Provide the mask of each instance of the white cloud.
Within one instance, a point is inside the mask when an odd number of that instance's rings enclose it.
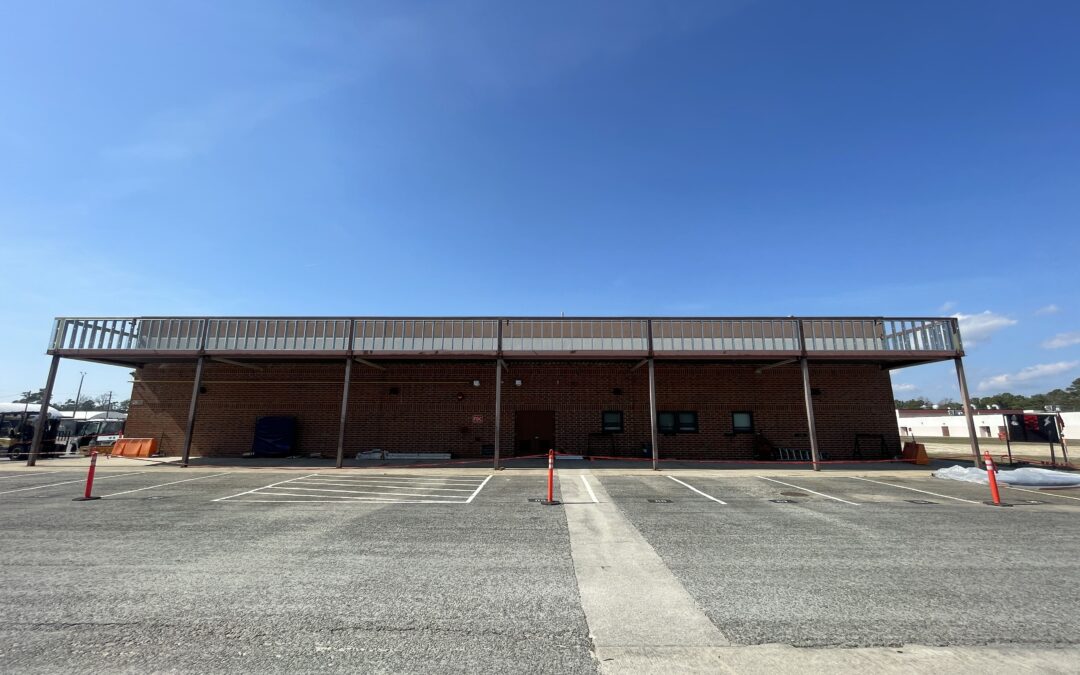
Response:
[[[989,339],[991,335],[999,330],[1017,324],[1016,320],[992,312],[988,310],[981,313],[969,315],[960,313],[954,314],[954,318],[958,319],[960,332],[965,346],[970,347]]]
[[[908,383],[893,384],[893,389],[894,393],[907,393],[917,391],[918,389],[917,385],[912,384]]]
[[[1060,333],[1042,343],[1041,347],[1048,349],[1056,349],[1070,346],[1080,344],[1080,331],[1068,333]]]
[[[1050,304],[1035,311],[1035,315],[1047,315],[1056,314],[1060,312],[1060,308],[1055,304]]]
[[[1030,366],[1023,369],[1016,373],[998,375],[981,381],[978,388],[982,390],[998,389],[1003,390],[1010,387],[1041,380],[1065,373],[1075,369],[1080,365],[1080,361],[1064,361],[1055,363]]]
[[[953,301],[947,301],[940,306],[938,310],[939,313],[947,313],[952,311],[957,307],[957,303]]]

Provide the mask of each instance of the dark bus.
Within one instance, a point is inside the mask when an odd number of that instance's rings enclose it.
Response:
[[[12,460],[23,460],[28,458],[30,449],[33,439],[38,413],[10,412],[0,413],[0,454],[5,454]],[[45,426],[40,453],[41,457],[56,456],[58,452],[56,441],[61,420],[57,418],[49,418]]]

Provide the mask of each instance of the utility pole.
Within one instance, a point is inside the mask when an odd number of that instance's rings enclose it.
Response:
[[[24,402],[24,408],[20,422],[19,431],[19,438],[20,442],[23,438],[23,436],[28,417],[28,411],[29,395]]]
[[[86,373],[85,371],[80,371],[80,381],[75,399],[75,404],[72,416],[73,420],[77,419],[77,415],[80,397],[81,397],[81,390]]]

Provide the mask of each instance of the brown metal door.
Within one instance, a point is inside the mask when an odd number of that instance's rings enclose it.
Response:
[[[515,415],[515,448],[518,455],[530,455],[546,453],[550,449],[554,448],[555,426],[555,411],[517,411]]]

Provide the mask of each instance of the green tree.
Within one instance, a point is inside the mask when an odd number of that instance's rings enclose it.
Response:
[[[14,402],[16,403],[40,403],[44,395],[44,388],[34,391],[23,391],[21,397]]]
[[[1065,390],[1066,400],[1073,410],[1080,409],[1080,378],[1076,378]]]
[[[894,400],[895,407],[899,409],[919,409],[925,407],[929,407],[931,404],[930,400],[924,397],[907,400]]]
[[[1032,397],[1005,392],[985,397],[982,400],[988,405],[995,404],[1004,409],[1024,409],[1036,407],[1037,400]]]
[[[79,403],[77,407],[75,399],[69,399],[63,403],[57,403],[54,400],[52,406],[58,410],[92,410],[93,406],[90,402],[94,400],[89,396],[79,396]]]

